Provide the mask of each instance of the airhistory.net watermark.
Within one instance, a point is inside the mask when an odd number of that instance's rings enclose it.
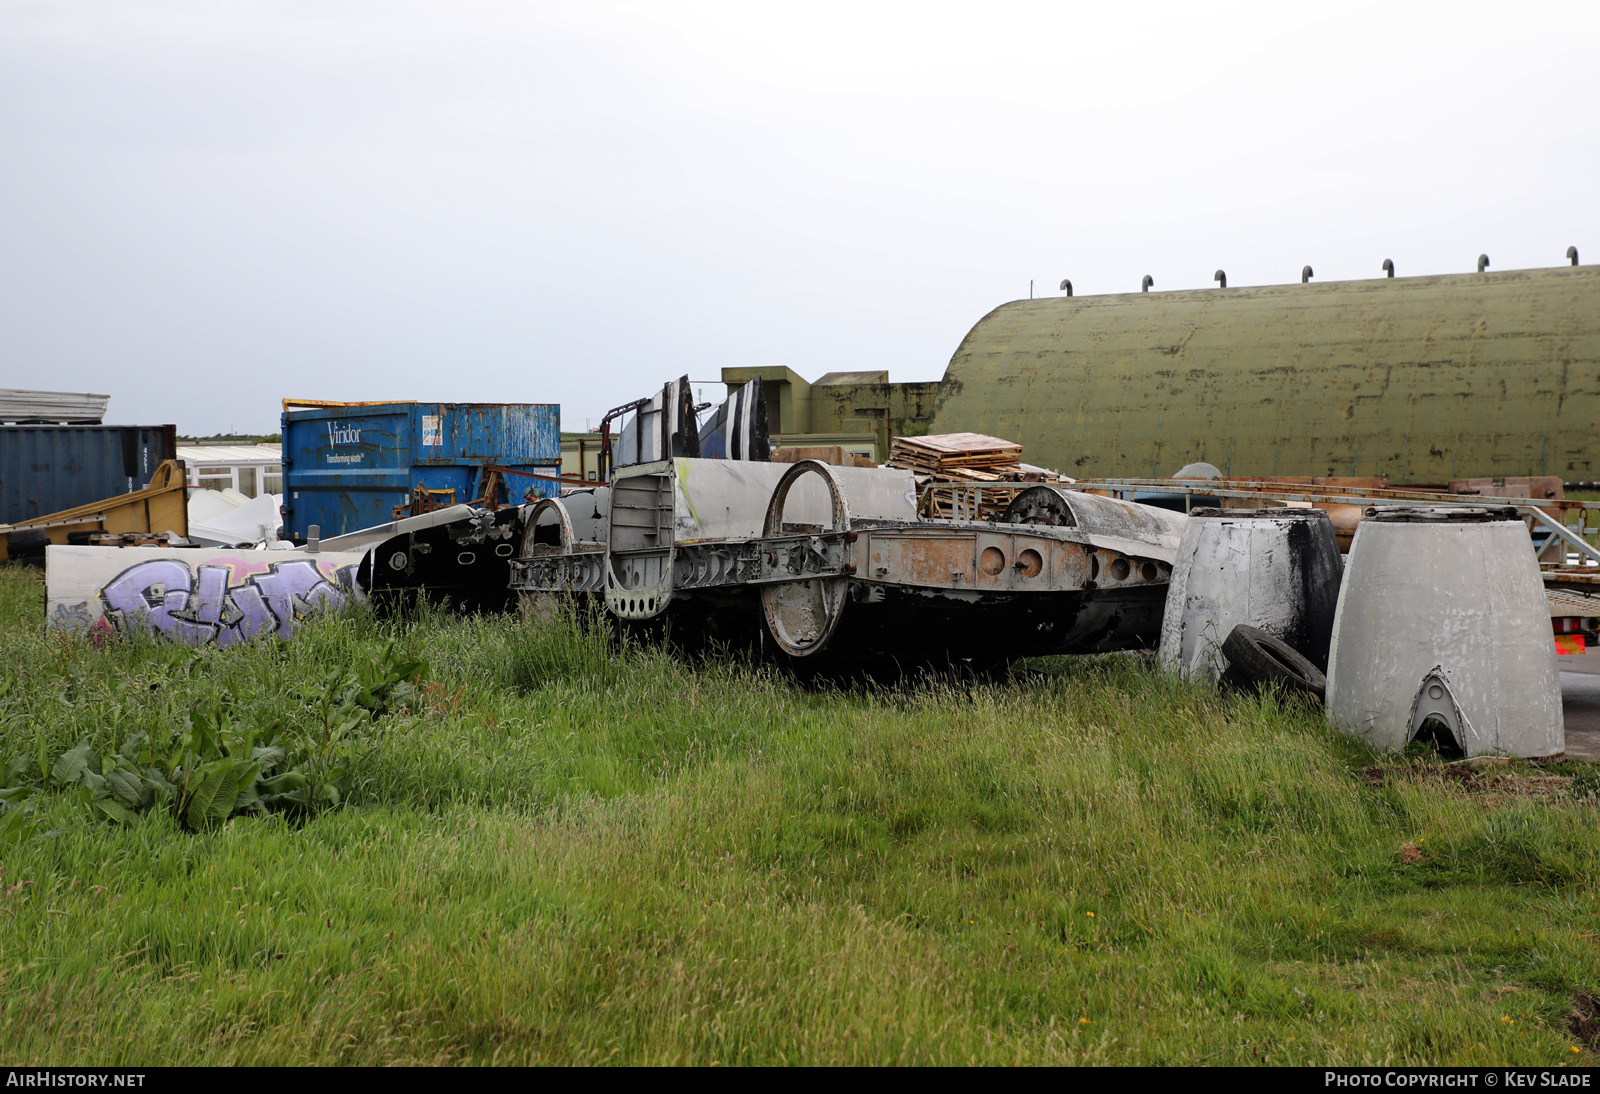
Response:
[[[144,1086],[145,1074],[141,1072],[93,1071],[58,1069],[7,1069],[4,1087],[11,1088],[137,1088]]]

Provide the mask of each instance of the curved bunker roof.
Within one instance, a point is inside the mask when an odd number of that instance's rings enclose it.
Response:
[[[1022,442],[1025,460],[1078,477],[1168,476],[1186,463],[1208,461],[1230,476],[1387,476],[1395,483],[1443,482],[1453,478],[1547,474],[1588,481],[1600,476],[1593,443],[1600,426],[1600,266],[1029,300],[1003,304],[973,326],[948,365],[930,431],[976,431]]]

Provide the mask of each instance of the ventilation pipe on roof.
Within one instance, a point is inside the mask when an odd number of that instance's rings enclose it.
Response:
[[[1214,280],[1219,283],[1219,287],[1227,288],[1227,283],[1225,271],[1218,269],[1214,274]]]
[[[1477,262],[1477,272],[1481,273],[1485,271],[1490,264],[1489,257],[1485,254],[1479,254]]]
[[[1383,260],[1381,268],[1386,273],[1387,277],[1392,278],[1395,276],[1393,260],[1387,258]]]
[[[1148,292],[1153,284],[1153,277],[1147,274],[1142,278],[1141,285],[1141,292]]]
[[[1313,275],[1314,277],[1314,272],[1311,266],[1307,265],[1301,270],[1302,283],[1308,283]]]
[[[1071,297],[1073,294],[1072,282],[1068,279],[1063,279],[1060,284],[1060,289],[1065,292],[1066,296]]]
[[[1579,264],[1578,249],[1574,246],[1569,246],[1566,250],[1566,257],[1569,259],[1572,266],[1576,266]]]

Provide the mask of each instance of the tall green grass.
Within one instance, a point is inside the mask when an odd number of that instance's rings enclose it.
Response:
[[[1328,732],[1317,710],[1267,699],[1231,699],[1162,678],[1140,657],[1058,659],[997,686],[930,682],[898,689],[810,689],[733,659],[686,663],[563,613],[540,622],[430,614],[388,623],[359,610],[313,622],[293,641],[190,654],[148,640],[95,645],[39,633],[38,578],[0,567],[0,756],[107,741],[211,699],[288,720],[313,717],[305,690],[333,667],[399,641],[431,663],[423,701],[381,719],[359,793],[346,808],[307,820],[238,818],[216,831],[190,835],[160,814],[125,829],[90,821],[68,795],[40,794],[30,837],[0,852],[0,1053],[20,1063],[1045,1063],[1546,1064],[1593,1060],[1562,1026],[1573,992],[1600,989],[1600,840],[1592,798],[1478,792]]]

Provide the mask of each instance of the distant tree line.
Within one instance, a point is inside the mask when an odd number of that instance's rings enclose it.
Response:
[[[177,438],[180,443],[210,445],[245,445],[263,443],[282,443],[281,432],[268,435],[255,435],[221,434],[200,437],[181,435]]]

